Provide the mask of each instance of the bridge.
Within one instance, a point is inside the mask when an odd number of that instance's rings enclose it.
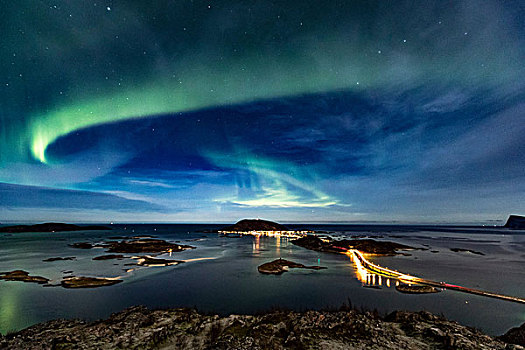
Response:
[[[350,249],[345,253],[353,260],[357,267],[360,280],[368,281],[368,276],[363,276],[363,272],[362,269],[377,275],[395,279],[406,284],[417,284],[430,286],[443,289],[447,289],[494,298],[525,304],[525,299],[471,288],[464,287],[444,282],[438,282],[413,276],[375,264],[366,259],[361,251],[354,249]]]

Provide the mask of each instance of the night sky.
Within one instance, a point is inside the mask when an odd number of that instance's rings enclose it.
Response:
[[[421,1],[248,1],[47,1],[19,0],[3,2],[0,20],[0,221],[135,222],[204,222],[233,221],[245,217],[259,217],[283,221],[341,221],[462,222],[488,223],[512,213],[525,214],[525,7],[523,0]]]

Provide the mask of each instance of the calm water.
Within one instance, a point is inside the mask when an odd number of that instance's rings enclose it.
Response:
[[[43,321],[59,318],[78,318],[93,320],[106,317],[129,306],[141,304],[151,307],[194,307],[203,311],[222,314],[259,312],[279,307],[297,310],[339,307],[349,301],[354,305],[386,312],[400,309],[427,310],[444,315],[463,324],[479,328],[490,334],[500,334],[525,322],[525,305],[451,291],[422,295],[408,295],[397,292],[391,283],[388,288],[384,279],[380,289],[363,287],[349,258],[344,255],[313,252],[293,245],[285,238],[255,237],[228,238],[215,234],[201,232],[223,225],[114,225],[112,231],[90,231],[66,233],[44,233],[0,234],[0,271],[22,269],[58,282],[71,271],[76,276],[122,277],[123,282],[115,286],[92,289],[75,290],[18,282],[0,282],[0,332],[4,334]],[[382,226],[358,225],[350,226],[308,225],[335,237],[342,237],[366,235],[427,249],[408,252],[410,256],[380,257],[372,258],[379,264],[421,277],[525,298],[525,232],[481,228],[416,226]],[[198,248],[173,254],[171,258],[188,262],[175,266],[142,268],[127,273],[131,259],[92,261],[93,257],[105,253],[101,248],[86,250],[71,248],[68,244],[81,241],[100,242],[112,236],[133,236],[142,234],[155,235],[159,238],[191,245]],[[329,269],[316,271],[296,269],[279,276],[266,276],[258,273],[256,266],[280,257],[309,265],[321,264]],[[41,262],[45,258],[75,256],[75,261]],[[449,248],[463,248],[481,252],[486,255],[452,252]]]

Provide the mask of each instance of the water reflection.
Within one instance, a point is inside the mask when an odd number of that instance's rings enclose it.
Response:
[[[254,243],[253,241],[252,249],[254,253],[258,253],[260,250],[260,235],[256,235],[254,238]]]
[[[384,275],[377,273],[372,272],[365,268],[363,264],[356,254],[349,252],[345,253],[352,261],[356,278],[361,282],[363,287],[381,288],[384,284],[388,289],[392,285],[396,287],[403,285],[418,285],[417,283],[413,283],[410,279],[415,279],[411,276],[399,273],[399,278],[391,275]],[[385,268],[386,271],[393,271],[388,269]],[[360,253],[364,256],[368,254]]]
[[[361,282],[363,286],[370,287],[382,287],[384,283],[387,288],[391,287],[391,277],[382,276],[379,274],[373,273],[366,269],[356,255],[352,253],[347,253],[347,256],[349,256],[353,264],[355,275],[357,279]],[[396,278],[396,286],[399,285],[399,281]]]
[[[277,255],[281,256],[281,248],[286,248],[288,246],[289,238],[284,236],[270,236],[262,234],[254,234],[254,239],[252,245],[252,251],[254,254],[258,254],[262,251],[272,249]]]
[[[17,299],[18,294],[15,290],[14,286],[2,285],[0,295],[0,330],[6,331],[10,331],[14,329],[14,324],[18,317],[17,313],[19,312],[18,297]]]

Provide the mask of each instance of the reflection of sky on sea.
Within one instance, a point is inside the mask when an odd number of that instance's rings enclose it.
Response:
[[[427,310],[495,334],[500,334],[509,328],[525,322],[525,306],[450,291],[429,295],[404,295],[395,290],[396,280],[360,271],[347,255],[315,252],[295,246],[286,238],[244,236],[237,238],[209,233],[195,232],[197,226],[185,225],[139,225],[125,228],[119,226],[110,233],[101,232],[49,233],[10,235],[0,234],[0,272],[21,269],[52,279],[55,284],[72,269],[72,275],[110,277],[123,276],[124,282],[111,287],[82,290],[69,290],[58,287],[43,287],[39,285],[0,281],[0,332],[18,329],[34,323],[57,318],[75,318],[98,319],[132,305],[142,304],[152,307],[168,307],[187,306],[221,314],[238,313],[250,313],[280,307],[302,310],[309,308],[339,307],[350,300],[355,305],[386,312],[398,309]],[[410,251],[410,256],[380,257],[366,257],[374,263],[414,275],[522,297],[525,286],[522,255],[525,237],[517,235],[436,232],[420,230],[416,232],[388,232],[384,229],[369,228],[347,234],[370,234],[395,237],[389,239],[417,247],[429,246],[429,250]],[[71,243],[82,241],[99,242],[111,236],[152,234],[164,239],[198,247],[181,253],[165,254],[158,257],[187,261],[177,266],[140,268],[128,273],[123,270],[136,267],[126,265],[130,260],[93,261],[92,257],[104,254],[104,249],[79,250],[66,246]],[[257,266],[280,257],[307,265],[321,265],[329,268],[319,271],[292,269],[280,276],[261,275],[257,271]],[[466,248],[483,252],[485,256],[450,252],[450,247]],[[41,262],[47,257],[76,256],[74,261]],[[378,288],[363,288],[363,285],[373,285]],[[208,229],[214,226],[201,226]]]
[[[9,325],[14,323],[14,319],[16,315],[17,303],[17,295],[13,291],[14,287],[4,284],[0,288],[0,329],[8,329]]]

